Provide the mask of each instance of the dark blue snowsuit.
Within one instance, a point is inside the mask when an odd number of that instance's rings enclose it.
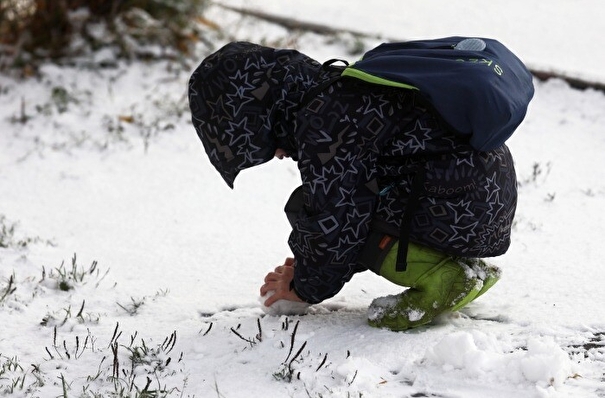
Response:
[[[302,179],[304,206],[288,239],[296,261],[293,287],[299,297],[310,303],[317,303],[334,296],[355,273],[367,270],[359,264],[359,255],[368,235],[370,220],[379,218],[396,228],[400,226],[410,194],[412,180],[419,172],[422,176],[422,186],[411,221],[409,240],[449,254],[468,257],[484,257],[501,255],[508,250],[517,197],[515,172],[511,155],[506,145],[487,152],[476,151],[468,143],[468,137],[455,134],[426,101],[413,91],[379,86],[344,77],[337,79],[339,71],[323,68],[314,60],[294,50],[279,50],[242,42],[229,44],[205,59],[192,75],[189,86],[189,97],[193,124],[212,163],[231,187],[238,171],[269,161],[277,148],[284,148],[296,158]]]

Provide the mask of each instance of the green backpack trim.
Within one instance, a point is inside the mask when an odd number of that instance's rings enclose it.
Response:
[[[382,78],[365,72],[354,68],[354,64],[346,67],[343,71],[341,76],[346,76],[356,78],[364,81],[369,83],[383,85],[400,88],[414,90],[419,90],[417,87],[403,83]]]

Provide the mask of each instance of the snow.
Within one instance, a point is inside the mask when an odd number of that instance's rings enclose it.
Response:
[[[135,63],[96,71],[46,65],[39,79],[17,80],[0,75],[0,228],[3,238],[0,250],[0,394],[19,397],[91,396],[131,396],[154,389],[158,396],[194,397],[419,397],[605,397],[605,298],[603,257],[605,182],[603,178],[605,94],[593,90],[576,91],[561,81],[536,82],[536,94],[524,123],[510,140],[520,183],[520,196],[511,249],[506,255],[490,260],[503,270],[502,279],[486,294],[459,312],[440,316],[432,325],[400,334],[367,326],[367,309],[374,298],[401,293],[398,287],[368,272],[354,277],[337,297],[307,309],[307,315],[266,316],[257,298],[264,276],[290,254],[286,243],[289,227],[281,209],[299,179],[294,163],[275,161],[241,174],[232,192],[209,163],[189,121],[185,94],[187,80],[198,59],[183,68],[176,63]],[[471,0],[419,2],[354,2],[289,1],[229,1],[222,2],[404,39],[457,35],[490,36],[507,44],[530,65],[605,82],[600,42],[604,4],[596,0],[533,2],[514,0],[479,5]],[[205,17],[228,29],[216,46],[231,38],[271,43],[288,34],[280,27],[257,22],[212,5]],[[351,40],[345,35],[334,41],[311,34],[293,34],[287,38],[302,51],[321,60],[348,56]],[[200,46],[198,60],[209,51]]]
[[[281,315],[303,315],[307,313],[310,306],[308,303],[301,302],[297,302],[285,300],[278,300],[270,306],[268,307],[264,305],[265,301],[273,295],[275,291],[271,291],[263,296],[259,297],[259,301],[261,305],[261,308],[266,314],[274,316]]]
[[[405,3],[389,0],[375,0],[370,3],[364,0],[358,0],[326,2],[322,0],[306,0],[303,8],[297,0],[224,0],[219,3],[239,7],[259,9],[302,20],[311,21],[373,34],[378,34],[389,39],[408,40],[458,35],[496,38],[514,50],[531,67],[568,73],[572,75],[603,80],[605,73],[602,67],[605,55],[598,47],[597,38],[605,32],[602,17],[605,13],[605,3],[594,0],[557,1],[515,0],[481,3],[474,0],[433,0],[429,2],[414,1]]]

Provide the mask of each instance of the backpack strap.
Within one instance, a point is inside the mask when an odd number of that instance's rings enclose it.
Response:
[[[369,228],[369,232],[364,245],[359,254],[357,263],[363,267],[370,270],[380,276],[380,269],[387,255],[398,240],[398,236],[399,232],[397,228],[387,223],[386,221],[379,218],[373,218],[370,223]]]
[[[404,272],[407,268],[407,257],[409,238],[411,232],[413,217],[419,205],[421,196],[424,191],[425,173],[423,169],[419,168],[415,173],[412,180],[411,189],[406,207],[401,221],[399,233],[399,243],[396,267],[396,272]]]
[[[331,59],[323,63],[318,74],[318,80],[322,72],[339,72],[332,77],[327,78],[321,82],[316,86],[308,90],[303,96],[299,105],[296,109],[301,109],[328,87],[341,78],[342,71],[349,65],[346,60],[336,59]],[[345,66],[339,66],[333,65],[338,62],[342,62]]]

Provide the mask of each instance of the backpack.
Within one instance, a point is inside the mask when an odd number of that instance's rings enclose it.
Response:
[[[431,104],[449,126],[457,133],[469,136],[470,146],[481,151],[492,150],[504,144],[525,117],[529,103],[534,93],[532,75],[522,62],[507,48],[496,40],[483,38],[449,37],[439,39],[382,44],[364,54],[362,59],[343,68],[341,76],[360,79],[370,83],[415,90]]]

